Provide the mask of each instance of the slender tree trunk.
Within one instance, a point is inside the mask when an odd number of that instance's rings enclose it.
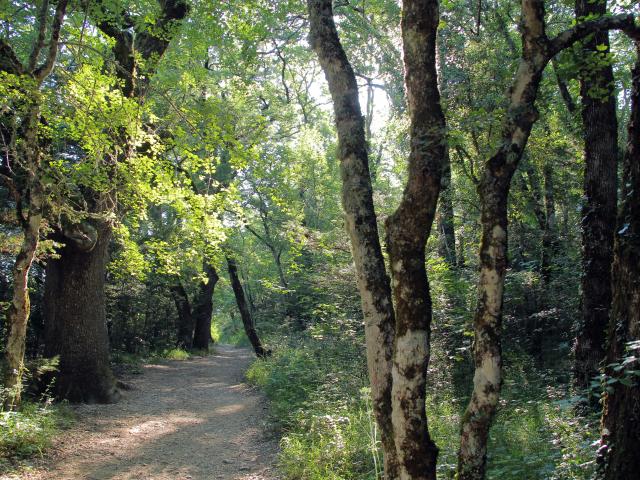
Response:
[[[482,238],[480,249],[480,273],[478,287],[478,301],[474,319],[474,356],[475,370],[472,396],[462,420],[460,449],[458,460],[458,480],[481,480],[485,477],[488,433],[496,410],[502,383],[501,327],[503,292],[507,261],[507,200],[512,177],[521,158],[533,126],[538,117],[538,113],[534,105],[544,68],[555,55],[591,33],[613,28],[622,29],[631,28],[634,24],[632,16],[605,17],[579,24],[549,39],[545,31],[544,0],[522,0],[522,55],[517,73],[509,92],[509,103],[502,127],[502,140],[497,152],[487,161],[478,187],[481,203]]]
[[[485,477],[488,433],[497,407],[502,383],[501,323],[504,282],[507,264],[507,200],[512,177],[521,158],[533,125],[539,115],[534,105],[543,70],[547,62],[545,47],[547,40],[544,29],[544,6],[542,0],[522,0],[523,32],[522,36],[523,52],[519,68],[510,91],[508,112],[503,122],[501,147],[486,164],[478,188],[481,204],[482,237],[479,255],[480,271],[478,286],[478,299],[474,320],[474,356],[475,370],[472,395],[462,420],[457,478],[461,480],[479,480]]]
[[[227,257],[226,259],[228,267],[229,276],[243,324],[245,332],[253,348],[256,355],[260,358],[265,358],[270,355],[271,351],[265,350],[257,334],[253,320],[246,301],[243,288],[239,278],[236,263],[233,258]]]
[[[387,241],[392,274],[392,283],[396,317],[396,335],[393,361],[392,414],[393,430],[399,466],[399,479],[435,479],[438,450],[429,435],[425,405],[427,372],[430,354],[430,340],[432,313],[431,301],[425,263],[425,247],[436,211],[446,151],[445,122],[440,103],[436,69],[436,33],[439,20],[438,2],[433,0],[404,0],[401,25],[403,42],[406,90],[411,121],[410,128],[411,148],[408,163],[408,180],[398,209],[387,221]]]
[[[438,245],[438,253],[451,266],[457,266],[453,200],[454,195],[452,182],[451,165],[448,145],[446,145],[442,175],[441,180],[441,190],[439,199],[437,215]],[[446,83],[447,76],[446,49],[444,34],[441,30],[438,34],[437,50],[438,78],[439,91],[443,99],[446,99],[447,92]]]
[[[546,162],[543,168],[544,188],[544,209],[545,211],[542,243],[541,271],[544,282],[548,285],[552,278],[553,272],[553,262],[557,248],[555,202],[553,176],[553,169],[550,162]]]
[[[583,50],[587,57],[585,71],[581,78],[582,115],[585,146],[584,203],[582,213],[582,293],[581,297],[582,319],[575,346],[575,380],[578,387],[587,388],[592,378],[597,375],[600,363],[605,357],[605,339],[612,296],[611,289],[611,266],[613,258],[613,238],[616,212],[617,192],[617,160],[618,154],[616,101],[614,93],[614,81],[612,67],[605,62],[595,68],[587,67],[594,64],[590,56],[597,55],[602,58],[608,52],[609,42],[608,31],[603,31],[595,34],[583,43]],[[606,1],[577,0],[575,7],[577,18],[591,15],[600,16],[607,14]],[[606,45],[607,51],[597,54],[599,45]]]
[[[364,318],[367,358],[374,414],[380,430],[385,464],[385,478],[398,479],[398,466],[391,420],[391,385],[392,353],[395,323],[390,284],[386,271],[378,234],[377,221],[374,208],[363,119],[359,103],[357,84],[354,73],[340,42],[334,21],[331,0],[307,0],[310,22],[310,42],[318,57],[328,82],[333,102],[335,119],[338,136],[338,155],[342,180],[342,200],[348,234],[350,238]]]
[[[28,79],[34,84],[27,83],[21,93],[28,94],[27,102],[19,101],[15,108],[3,113],[0,119],[9,121],[0,125],[3,141],[0,165],[0,177],[7,185],[15,200],[18,220],[22,228],[23,240],[13,266],[13,292],[7,315],[8,336],[5,351],[7,370],[4,380],[8,393],[4,403],[5,408],[13,409],[19,406],[21,399],[27,326],[30,313],[29,274],[38,245],[46,197],[41,181],[42,169],[41,161],[44,150],[45,137],[40,126],[41,86],[53,70],[57,59],[60,33],[66,12],[67,0],[58,0],[50,25],[48,25],[49,3],[45,1],[40,3],[36,21],[37,34],[27,64],[22,64],[10,45],[4,39],[0,39],[0,73],[6,73]],[[50,33],[44,62],[38,65],[39,58],[45,46],[45,37],[48,29]]]
[[[219,278],[215,267],[206,260],[203,265],[206,276],[206,282],[201,282],[196,302],[194,307],[193,314],[195,322],[195,329],[193,339],[193,347],[197,349],[208,351],[211,340],[211,326],[213,310],[213,294]]]
[[[8,333],[5,353],[7,368],[3,386],[7,389],[7,396],[5,400],[5,409],[12,409],[18,407],[21,402],[22,383],[27,325],[30,313],[30,299],[28,283],[30,270],[39,242],[40,226],[43,218],[42,213],[43,200],[40,188],[35,183],[30,190],[29,209],[26,220],[23,225],[23,240],[12,270],[13,286],[13,292],[6,318],[8,329]]]
[[[628,130],[628,141],[624,159],[623,192],[621,209],[617,224],[615,243],[615,258],[613,268],[613,301],[609,326],[606,377],[617,381],[610,385],[605,395],[602,423],[602,440],[599,454],[600,478],[607,480],[636,480],[640,471],[640,387],[640,377],[632,373],[640,369],[640,265],[640,35],[635,39],[638,58],[632,73],[632,104]],[[624,369],[617,371],[612,364],[623,365]]]
[[[451,182],[451,167],[448,152],[447,153],[442,178],[440,200],[438,205],[437,224],[439,239],[438,253],[451,266],[457,265],[454,221],[453,198],[453,186]]]
[[[109,344],[106,321],[104,285],[111,225],[104,223],[92,225],[84,223],[81,230],[77,225],[63,240],[66,244],[59,252],[59,258],[51,259],[47,262],[45,288],[45,313],[46,317],[45,354],[50,357],[59,356],[59,368],[54,385],[54,390],[58,397],[74,402],[105,403],[117,400],[119,396],[109,362]],[[76,241],[69,239],[72,234]]]
[[[177,346],[183,348],[188,349],[192,348],[193,343],[195,322],[192,313],[191,305],[189,301],[188,295],[180,281],[170,287],[178,316],[177,341]]]

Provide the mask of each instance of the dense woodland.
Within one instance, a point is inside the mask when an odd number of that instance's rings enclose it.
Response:
[[[270,398],[269,433],[280,438],[279,468],[282,478],[301,480],[376,479],[636,479],[640,470],[640,52],[639,4],[633,0],[334,0],[142,0],[43,0],[0,2],[0,338],[4,355],[0,444],[3,469],[46,447],[45,432],[56,435],[57,402],[117,402],[135,365],[155,357],[181,358],[215,351],[215,342],[251,346],[257,357],[246,376]]]

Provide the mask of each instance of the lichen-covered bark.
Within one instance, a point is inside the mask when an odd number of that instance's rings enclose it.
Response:
[[[310,43],[317,55],[326,76],[333,101],[336,126],[338,134],[338,155],[342,180],[342,198],[347,230],[350,237],[364,319],[368,368],[371,385],[374,412],[380,429],[385,461],[385,474],[388,479],[397,479],[397,463],[391,423],[391,368],[394,331],[394,316],[389,279],[386,272],[380,244],[373,201],[363,118],[359,104],[357,84],[354,73],[340,42],[334,21],[331,0],[307,0],[310,22]]]
[[[487,161],[478,187],[481,203],[482,238],[479,255],[480,267],[477,308],[474,317],[474,358],[475,368],[473,393],[462,420],[457,476],[459,480],[479,480],[485,477],[488,433],[497,407],[502,381],[501,328],[504,282],[507,263],[507,201],[511,180],[521,158],[538,113],[534,105],[544,68],[557,53],[592,33],[615,28],[620,29],[633,28],[633,17],[627,15],[601,18],[581,23],[549,39],[545,31],[543,0],[522,0],[521,13],[522,54],[518,69],[508,95],[508,107],[502,125],[502,141],[496,153]]]
[[[479,255],[480,267],[477,308],[474,317],[474,358],[475,368],[473,393],[462,420],[457,476],[461,480],[483,479],[485,474],[488,432],[497,407],[502,382],[501,327],[504,282],[507,264],[507,202],[511,180],[520,160],[533,125],[538,116],[534,105],[543,70],[548,60],[546,48],[547,40],[544,29],[544,11],[543,2],[539,0],[522,0],[522,39],[523,51],[521,61],[509,94],[509,104],[502,128],[502,142],[497,152],[487,161],[478,187],[481,203],[482,238]]]
[[[622,370],[617,371],[610,365],[606,370],[607,377],[619,380],[608,386],[612,389],[606,393],[602,421],[602,445],[599,451],[600,478],[608,480],[629,480],[637,478],[640,467],[640,384],[640,377],[629,373],[640,369],[639,355],[640,346],[628,348],[629,342],[640,342],[640,37],[636,37],[636,52],[638,59],[632,73],[632,107],[628,130],[628,141],[624,158],[622,204],[616,228],[613,271],[613,299],[608,336],[607,365],[622,364],[625,358],[635,357],[635,360],[627,361]]]
[[[584,201],[581,218],[582,236],[581,323],[575,345],[575,380],[578,388],[587,388],[598,371],[605,354],[605,340],[612,297],[611,288],[611,266],[613,259],[613,238],[616,215],[618,146],[617,139],[618,127],[612,65],[602,62],[594,67],[593,56],[597,56],[601,59],[608,53],[609,41],[608,30],[593,35],[583,42],[582,49],[586,56],[580,81],[581,91],[585,161],[584,180]],[[606,0],[577,0],[575,6],[576,17],[580,20],[588,16],[601,16],[607,13]],[[600,52],[601,45],[605,45],[607,50]]]
[[[12,296],[6,316],[8,330],[5,351],[5,357],[7,362],[4,386],[7,392],[4,404],[6,409],[13,409],[20,405],[21,401],[22,383],[27,325],[30,313],[30,299],[28,283],[30,270],[39,242],[40,227],[43,219],[43,194],[38,184],[39,180],[33,179],[32,186],[29,190],[29,209],[26,219],[23,223],[23,239],[12,270]]]
[[[436,211],[446,150],[445,123],[440,103],[436,69],[436,33],[439,20],[438,4],[437,0],[404,0],[401,23],[404,55],[405,81],[410,119],[410,153],[408,161],[408,178],[399,207],[387,222],[387,244],[392,275],[392,284],[396,318],[396,336],[393,360],[392,417],[394,436],[398,458],[400,479],[435,479],[438,450],[429,435],[425,405],[427,368],[430,354],[430,334],[432,314],[431,301],[425,265],[425,248]]]
[[[255,325],[248,307],[242,285],[240,281],[235,260],[230,257],[226,258],[230,281],[236,300],[243,324],[244,329],[257,357],[262,358],[266,358],[272,353],[263,347],[256,330]]]

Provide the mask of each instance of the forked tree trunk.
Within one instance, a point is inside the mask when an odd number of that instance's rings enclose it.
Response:
[[[355,265],[364,318],[367,359],[374,414],[380,430],[385,466],[385,476],[389,479],[398,478],[398,467],[391,421],[391,382],[392,352],[395,323],[390,284],[386,271],[378,234],[377,220],[374,208],[363,119],[359,103],[357,82],[354,73],[340,42],[334,21],[331,0],[307,0],[310,22],[310,44],[318,56],[328,82],[333,104],[338,140],[338,155],[342,180],[342,202]]]
[[[203,269],[207,280],[200,283],[199,290],[193,311],[195,323],[195,329],[193,337],[193,347],[197,349],[208,351],[212,339],[211,334],[211,326],[213,310],[213,296],[219,277],[215,268],[209,262],[205,261],[203,265]]]
[[[245,332],[253,348],[256,355],[260,358],[265,358],[272,353],[264,348],[259,338],[250,312],[246,301],[243,288],[239,278],[236,263],[233,258],[226,257],[230,281],[234,294]]]
[[[553,56],[594,31],[616,28],[628,28],[634,24],[631,16],[609,17],[582,23],[550,39],[546,36],[544,18],[544,0],[522,0],[522,55],[517,73],[509,93],[509,103],[502,127],[502,140],[498,151],[487,161],[478,187],[481,203],[482,238],[479,255],[480,267],[477,308],[474,317],[474,356],[475,370],[472,395],[462,420],[457,479],[462,480],[479,480],[485,477],[488,433],[497,407],[502,381],[501,331],[503,292],[507,261],[507,200],[512,177],[521,158],[533,125],[539,116],[534,104],[544,68]]]
[[[632,107],[628,130],[628,141],[624,159],[623,188],[622,204],[616,230],[615,257],[613,268],[613,302],[610,319],[606,363],[623,365],[623,369],[619,371],[610,366],[606,369],[607,378],[616,379],[605,396],[602,424],[602,445],[599,451],[600,477],[606,480],[636,480],[640,471],[640,383],[640,377],[633,373],[640,370],[640,258],[640,34],[636,38],[636,52],[638,58],[632,73]],[[636,343],[629,349],[630,342]]]
[[[188,349],[192,348],[193,342],[195,322],[192,313],[191,305],[189,301],[188,295],[183,286],[178,279],[177,283],[171,286],[170,290],[172,294],[178,315],[177,344],[178,347]]]
[[[592,378],[598,374],[599,366],[605,355],[605,341],[612,296],[611,289],[611,268],[613,257],[613,243],[617,197],[617,164],[618,158],[616,102],[612,66],[605,61],[593,69],[593,60],[589,57],[585,63],[587,67],[580,80],[581,88],[585,161],[584,184],[585,201],[582,211],[582,257],[581,300],[582,320],[575,346],[575,380],[578,387],[587,389]],[[577,18],[605,15],[607,11],[606,0],[576,0],[575,10]],[[583,43],[583,51],[588,55],[597,55],[603,58],[608,51],[609,43],[608,31],[603,31],[592,36]],[[606,45],[607,50],[599,54],[600,45]]]
[[[46,270],[45,295],[46,328],[45,335],[45,354],[50,357],[59,356],[59,368],[53,388],[57,396],[73,402],[106,403],[117,400],[119,396],[109,362],[109,344],[106,320],[104,285],[111,226],[102,222],[94,226],[84,225],[81,232],[77,226],[74,231],[77,242],[68,238],[62,239],[66,244],[60,251],[60,257],[48,261]]]

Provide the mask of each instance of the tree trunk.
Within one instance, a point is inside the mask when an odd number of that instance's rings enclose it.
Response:
[[[472,396],[462,420],[460,449],[458,459],[458,480],[479,480],[485,477],[487,441],[489,429],[497,407],[502,381],[501,328],[504,281],[507,263],[507,202],[511,179],[521,158],[533,126],[539,115],[534,105],[544,68],[555,55],[591,33],[611,29],[633,29],[634,21],[632,16],[605,17],[584,22],[562,32],[552,39],[548,38],[545,31],[544,0],[522,0],[522,55],[516,76],[509,92],[509,103],[502,127],[502,140],[498,150],[487,162],[478,187],[481,203],[482,238],[480,249],[480,273],[478,287],[478,301],[474,319],[474,354],[475,372]]]
[[[411,147],[408,163],[408,180],[398,209],[387,221],[387,237],[396,319],[396,335],[393,361],[392,412],[393,430],[399,466],[399,478],[421,480],[435,479],[438,450],[429,435],[425,405],[427,372],[430,354],[430,340],[432,313],[431,301],[425,263],[425,248],[436,211],[446,151],[445,122],[440,103],[436,69],[436,33],[439,20],[438,2],[433,0],[404,0],[401,23],[403,43],[406,91],[410,116],[410,135]]]
[[[238,275],[236,263],[233,258],[227,257],[226,259],[228,267],[229,277],[243,324],[245,332],[253,348],[256,355],[260,358],[265,358],[270,355],[270,351],[264,349],[256,331],[255,326],[245,299],[244,291]]]
[[[317,55],[325,74],[333,101],[335,119],[338,136],[338,155],[342,180],[342,200],[347,230],[350,238],[364,318],[367,358],[373,405],[376,421],[380,429],[384,458],[385,478],[398,479],[398,467],[391,421],[391,374],[394,333],[394,315],[389,278],[386,271],[378,234],[377,221],[374,208],[363,119],[359,103],[357,84],[354,73],[340,42],[334,21],[331,0],[307,0],[310,22],[310,43]]]
[[[594,69],[587,67],[581,79],[582,114],[585,146],[584,203],[582,213],[582,259],[581,298],[582,320],[575,346],[575,380],[578,387],[587,388],[592,378],[598,374],[599,366],[605,355],[605,339],[612,296],[611,289],[611,266],[613,258],[613,228],[615,224],[617,193],[617,159],[618,155],[616,102],[612,67],[605,62]],[[594,35],[583,43],[583,50],[589,57],[596,54],[601,58],[608,52],[609,42],[608,31],[603,31]],[[576,17],[581,18],[590,15],[601,16],[607,14],[606,1],[576,0]],[[607,51],[597,54],[599,44],[607,46]],[[594,63],[588,58],[587,65]]]
[[[479,255],[480,265],[477,308],[474,317],[474,357],[475,369],[472,396],[462,419],[457,478],[461,480],[479,480],[485,477],[488,433],[497,407],[502,381],[501,325],[504,282],[507,264],[507,202],[512,177],[521,158],[533,125],[539,115],[534,105],[543,70],[548,60],[546,49],[547,38],[544,29],[544,8],[542,0],[523,0],[522,7],[523,28],[522,38],[523,52],[518,71],[510,90],[508,110],[502,125],[502,141],[499,149],[486,164],[478,188],[481,204],[482,237]]]
[[[451,168],[451,164],[448,145],[446,145],[441,182],[441,188],[438,206],[437,216],[438,244],[438,253],[451,266],[457,266],[453,200],[454,195],[452,181]],[[446,85],[447,75],[446,50],[445,37],[441,29],[438,33],[437,51],[438,77],[438,84],[441,97],[446,100],[447,90]]]
[[[544,199],[545,219],[542,242],[541,271],[544,282],[548,285],[552,278],[553,270],[553,262],[557,248],[557,241],[556,222],[554,189],[553,176],[553,169],[551,163],[547,161],[543,167],[544,189]]]
[[[84,223],[81,228],[75,225],[73,232],[67,232],[67,238],[62,239],[66,244],[59,252],[59,258],[49,260],[46,267],[45,298],[46,330],[45,335],[45,354],[50,357],[59,356],[59,369],[53,389],[58,397],[74,402],[92,402],[107,403],[117,400],[119,396],[109,362],[109,344],[106,321],[104,284],[109,242],[111,235],[111,226],[106,223],[91,225]]]
[[[182,284],[178,281],[176,284],[171,286],[170,290],[172,294],[178,315],[177,342],[177,346],[181,348],[188,349],[192,348],[194,335],[194,330],[195,324],[188,296]]]
[[[13,409],[19,406],[21,401],[22,383],[27,325],[30,313],[30,299],[28,283],[29,274],[39,241],[40,227],[43,218],[42,213],[43,200],[41,189],[34,184],[30,190],[29,209],[26,220],[23,225],[23,240],[12,270],[13,286],[13,293],[6,317],[8,332],[5,354],[7,365],[7,369],[4,381],[4,386],[7,391],[7,396],[4,403],[5,409]]]
[[[216,285],[219,279],[217,272],[214,266],[206,260],[203,265],[204,272],[206,275],[206,281],[201,282],[196,302],[194,307],[193,314],[195,322],[195,329],[193,339],[193,347],[197,349],[208,351],[211,340],[211,326],[213,310],[213,296]]]
[[[451,181],[451,167],[448,152],[447,152],[442,176],[440,200],[439,201],[437,219],[437,225],[439,237],[438,254],[451,266],[457,265],[455,235],[453,201],[453,187]]]
[[[608,480],[636,480],[640,471],[640,387],[640,378],[631,372],[640,370],[640,273],[640,37],[635,39],[638,59],[632,73],[632,104],[628,132],[628,141],[624,159],[623,192],[621,209],[616,230],[615,245],[615,258],[613,268],[613,301],[609,325],[606,375],[615,382],[607,385],[610,390],[605,394],[602,424],[602,440],[599,454],[600,478]],[[623,366],[618,372],[612,364]]]

